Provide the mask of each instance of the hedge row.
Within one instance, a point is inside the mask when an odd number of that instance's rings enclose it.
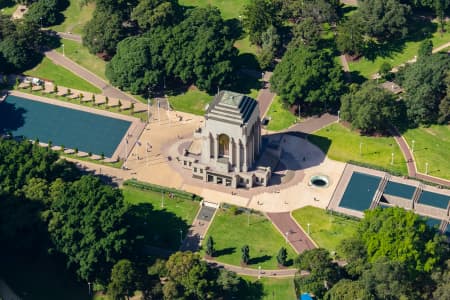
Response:
[[[156,192],[162,192],[166,194],[172,194],[176,197],[183,199],[201,201],[202,199],[203,198],[195,194],[180,190],[166,187],[149,183],[139,181],[135,179],[129,179],[124,182],[124,185],[129,186],[143,190],[148,190]]]
[[[366,163],[359,162],[357,161],[349,160],[348,163],[351,164],[359,166],[377,170],[381,171],[386,172],[392,175],[401,177],[402,176],[406,176],[406,174],[403,174],[397,171],[395,171],[378,166]]]

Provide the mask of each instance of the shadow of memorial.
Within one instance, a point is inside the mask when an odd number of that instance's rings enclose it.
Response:
[[[5,101],[1,101],[0,104],[0,135],[6,134],[15,131],[20,128],[25,124],[25,116],[26,110],[22,108],[17,108],[15,104],[12,104]]]

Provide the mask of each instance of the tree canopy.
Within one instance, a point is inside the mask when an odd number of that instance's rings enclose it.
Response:
[[[450,57],[444,53],[438,53],[431,55],[421,56],[416,63],[408,65],[397,75],[397,79],[405,90],[405,95],[404,97],[407,110],[407,114],[410,121],[414,124],[431,124],[436,123],[440,115],[439,110],[441,102],[445,102],[445,98],[447,87],[445,79],[450,68]],[[445,116],[445,103],[442,108],[444,111],[440,114]],[[445,121],[446,117],[439,120]]]
[[[392,93],[388,91],[374,82],[367,82],[359,87],[354,87],[351,92],[345,95],[341,99],[341,106],[340,110],[342,119],[351,122],[353,128],[359,128],[363,133],[386,132],[394,121],[398,118],[399,114],[395,97]]]
[[[333,56],[328,50],[321,50],[309,47],[303,47],[295,48],[293,47],[288,49],[281,62],[277,65],[271,78],[271,89],[277,93],[283,101],[291,105],[296,103],[302,105],[306,105],[317,110],[336,105],[339,101],[339,96],[343,93],[344,86],[341,67],[335,63]]]
[[[80,278],[87,281],[97,280],[104,283],[108,282],[110,271],[112,267],[121,257],[127,253],[132,242],[126,235],[127,229],[124,223],[124,215],[126,211],[122,195],[120,191],[104,184],[97,177],[90,176],[84,176],[79,180],[72,183],[66,183],[65,187],[51,205],[51,212],[48,218],[48,229],[55,248],[66,255],[69,264],[75,267]]]

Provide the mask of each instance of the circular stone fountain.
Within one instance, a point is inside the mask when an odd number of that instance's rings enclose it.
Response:
[[[327,187],[329,184],[329,180],[328,176],[322,175],[313,175],[315,176],[311,176],[310,181],[310,185],[317,187]]]

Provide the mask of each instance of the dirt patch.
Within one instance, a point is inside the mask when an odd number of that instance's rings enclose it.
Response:
[[[436,136],[436,133],[430,128],[424,128],[425,131],[430,134],[434,136]]]

